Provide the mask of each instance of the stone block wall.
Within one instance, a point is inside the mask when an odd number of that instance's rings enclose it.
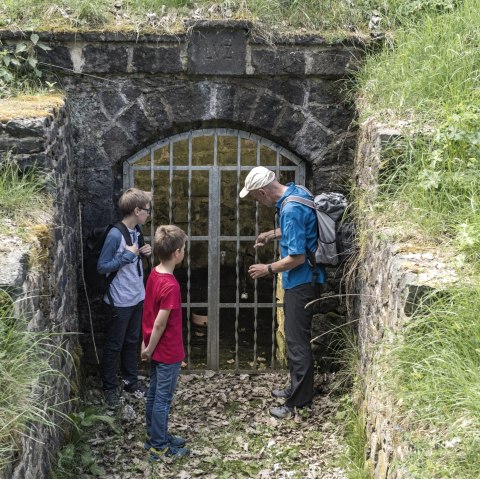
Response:
[[[233,128],[254,133],[271,140],[300,156],[308,165],[308,186],[317,191],[344,189],[352,170],[356,133],[354,125],[355,110],[342,91],[341,80],[361,64],[366,44],[356,38],[334,43],[318,36],[300,36],[273,39],[270,43],[254,36],[249,23],[241,21],[198,21],[190,23],[187,33],[175,35],[140,35],[109,32],[69,33],[39,33],[40,38],[53,49],[47,52],[39,52],[41,61],[52,66],[56,80],[65,90],[71,106],[74,151],[79,174],[79,199],[85,210],[83,227],[85,231],[96,225],[112,222],[122,183],[122,163],[142,149],[172,135],[193,129],[217,127]],[[22,38],[21,32],[1,32],[3,43],[14,43]]]
[[[356,38],[333,42],[318,36],[302,35],[265,41],[255,36],[248,21],[195,21],[188,25],[187,33],[175,35],[139,35],[117,32],[57,33],[38,32],[41,40],[53,49],[47,52],[39,52],[41,61],[53,66],[54,80],[64,88],[71,108],[72,143],[78,176],[78,198],[83,210],[83,237],[93,227],[119,219],[117,205],[123,186],[123,163],[141,150],[175,134],[203,128],[229,128],[250,132],[272,141],[299,156],[306,164],[306,184],[313,191],[344,190],[352,173],[356,139],[355,109],[342,91],[342,82],[363,60],[365,44]],[[87,335],[90,328],[82,290],[79,311],[82,331]],[[3,42],[13,44],[21,39],[22,32],[1,32]],[[86,356],[96,363],[89,341],[85,342]],[[101,319],[101,305],[93,300],[94,314]],[[328,304],[336,302],[333,294]]]
[[[49,405],[60,404],[59,409],[64,413],[69,413],[72,385],[76,380],[74,368],[78,350],[77,288],[78,232],[77,194],[75,188],[75,169],[72,163],[71,136],[71,125],[67,106],[52,109],[50,114],[44,117],[18,120],[13,119],[0,124],[0,158],[4,158],[6,151],[10,151],[12,159],[26,168],[34,164],[44,172],[47,187],[54,198],[53,212],[46,212],[37,229],[37,239],[34,245],[25,244],[18,238],[9,238],[16,245],[13,251],[0,253],[1,273],[0,285],[9,289],[16,300],[16,312],[29,318],[29,330],[51,332],[53,344],[63,349],[66,353],[57,356],[52,366],[64,374],[51,378]],[[61,445],[63,432],[61,427],[50,428],[45,426],[32,424],[22,440],[16,459],[0,474],[3,479],[34,479],[50,477],[52,460]],[[33,253],[36,257],[36,267],[28,269],[29,257]],[[55,423],[61,423],[62,417],[51,417]]]
[[[455,272],[449,269],[439,257],[429,252],[418,252],[419,248],[386,242],[375,224],[371,220],[366,226],[368,234],[364,241],[367,246],[356,274],[354,314],[359,326],[359,342],[363,399],[361,408],[365,422],[367,437],[366,459],[373,479],[403,479],[402,471],[391,466],[395,461],[402,460],[410,451],[407,443],[402,442],[402,426],[395,415],[395,404],[383,386],[385,367],[382,358],[382,352],[391,342],[395,333],[399,332],[408,320],[416,302],[426,291],[441,288],[456,280]],[[400,135],[398,131],[384,128],[367,121],[361,129],[356,168],[356,182],[366,194],[368,203],[375,198],[377,186],[377,175],[384,145]]]

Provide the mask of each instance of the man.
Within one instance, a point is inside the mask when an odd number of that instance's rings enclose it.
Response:
[[[291,195],[309,198],[308,193],[293,183],[285,185],[278,182],[273,172],[261,166],[252,169],[246,177],[245,186],[240,193],[241,198],[249,195],[256,201],[268,207],[276,207],[279,212],[279,228],[259,234],[253,247],[260,247],[276,238],[280,239],[281,259],[270,264],[252,264],[248,271],[253,280],[281,272],[284,291],[285,332],[290,376],[290,384],[286,389],[272,390],[272,397],[285,398],[284,406],[270,408],[269,413],[280,420],[293,415],[296,408],[310,407],[313,399],[313,384],[314,380],[313,357],[311,347],[311,324],[313,313],[311,308],[305,310],[305,305],[318,296],[318,283],[325,282],[325,271],[323,267],[313,265],[309,260],[317,246],[317,223],[315,211],[299,202],[291,201],[281,205],[287,197]]]

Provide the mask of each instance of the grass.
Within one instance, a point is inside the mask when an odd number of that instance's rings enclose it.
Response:
[[[378,217],[383,218],[383,224],[397,225],[397,231],[417,231],[418,238],[427,237],[434,244],[447,245],[455,250],[461,265],[477,264],[480,257],[480,174],[480,138],[478,130],[480,119],[480,51],[473,46],[480,41],[480,2],[476,0],[465,0],[451,13],[425,17],[415,28],[408,27],[398,32],[394,44],[380,53],[369,58],[363,72],[358,75],[358,95],[364,108],[363,115],[372,115],[381,121],[394,125],[401,119],[406,137],[390,147],[385,153],[379,179],[380,189],[376,205]]]
[[[368,58],[364,70],[357,76],[356,93],[363,118],[370,116],[390,126],[400,127],[404,134],[402,139],[392,142],[384,152],[379,177],[379,187],[371,215],[386,240],[404,241],[432,251],[447,250],[464,286],[450,287],[450,291],[425,298],[384,359],[389,380],[383,382],[383,389],[397,407],[398,422],[404,431],[402,439],[409,445],[410,454],[393,466],[413,478],[480,478],[479,454],[480,398],[480,331],[477,314],[480,306],[479,274],[480,244],[480,137],[478,131],[480,120],[479,78],[480,74],[480,52],[476,46],[480,39],[480,1],[464,0],[453,10],[433,15],[421,15],[415,26],[405,24],[383,51]]]
[[[61,374],[51,366],[54,358],[59,354],[59,349],[54,346],[48,333],[30,332],[27,320],[21,317],[14,317],[14,309],[13,300],[8,293],[0,289],[0,382],[2,386],[0,392],[0,470],[10,461],[19,447],[22,436],[28,433],[28,425],[32,423],[55,427],[52,414],[55,404],[48,382],[52,375]],[[23,172],[6,156],[0,164],[0,233],[4,233],[7,239],[2,239],[4,250],[12,244],[12,248],[19,246],[12,236],[32,239],[39,221],[50,208],[51,201],[43,191],[43,183],[35,169]]]
[[[410,443],[412,452],[399,467],[407,468],[409,477],[418,478],[434,477],[451,478],[458,477],[474,479],[480,476],[480,466],[478,448],[480,440],[480,326],[477,313],[480,307],[480,290],[477,286],[473,288],[459,287],[440,294],[436,293],[424,297],[415,314],[398,339],[397,345],[390,351],[386,386],[393,391],[397,400],[399,422],[407,432],[404,439]]]
[[[54,426],[50,414],[54,400],[51,395],[47,380],[52,374],[58,374],[50,365],[49,359],[57,352],[52,346],[47,334],[32,332],[27,329],[27,320],[13,317],[13,301],[5,291],[0,291],[0,382],[2,386],[0,392],[0,470],[10,461],[20,445],[20,440],[23,435],[28,433],[28,425],[32,423]]]
[[[480,5],[478,0],[463,0],[457,9],[445,14],[424,17],[413,26],[397,30],[394,41],[379,53],[368,58],[363,72],[358,77],[358,87],[361,92],[363,109],[361,113],[364,117],[372,115],[392,121],[398,119],[410,119],[418,124],[438,126],[446,121],[454,114],[465,109],[467,105],[479,105],[480,53],[477,47],[480,37]]]
[[[44,220],[51,209],[52,199],[45,191],[45,184],[48,179],[42,178],[40,171],[36,168],[22,170],[7,154],[0,162],[0,215],[2,219],[0,223],[0,233],[12,236],[13,231],[21,237],[27,237],[34,231],[36,226]]]
[[[249,19],[265,27],[288,32],[294,29],[305,31],[330,32],[342,32],[341,36],[368,31],[368,23],[374,13],[380,20],[382,30],[390,30],[425,13],[453,10],[457,0],[426,0],[422,1],[400,0],[327,0],[320,2],[316,0],[227,0],[216,2],[209,0],[125,0],[121,2],[110,0],[64,0],[60,3],[49,0],[4,0],[0,10],[0,27],[49,30],[51,29],[74,30],[96,29],[148,31],[183,30],[182,20],[195,14],[195,18],[218,18]]]

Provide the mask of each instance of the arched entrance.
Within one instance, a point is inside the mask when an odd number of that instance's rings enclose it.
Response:
[[[284,184],[293,181],[304,185],[305,165],[299,158],[273,142],[245,131],[218,128],[192,131],[164,139],[140,151],[124,163],[124,187],[136,187],[153,192],[152,216],[144,231],[147,238],[152,238],[158,225],[173,223],[183,228],[189,237],[184,263],[176,272],[182,289],[187,360],[189,369],[202,369],[248,371],[275,368],[275,333],[277,310],[282,306],[277,300],[275,279],[252,281],[247,275],[248,266],[256,262],[269,263],[279,254],[276,242],[257,251],[252,247],[258,233],[274,228],[275,210],[257,204],[248,198],[240,201],[239,192],[250,169],[259,165],[272,169]],[[208,317],[207,327],[196,324],[204,318]]]

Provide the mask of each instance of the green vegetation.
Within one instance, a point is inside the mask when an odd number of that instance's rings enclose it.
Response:
[[[53,358],[60,353],[58,348],[54,346],[48,333],[41,333],[28,330],[28,321],[21,317],[14,317],[14,307],[13,300],[7,292],[0,290],[0,382],[1,386],[0,395],[0,469],[9,462],[20,444],[21,437],[28,432],[28,424],[33,423],[54,426],[51,414],[55,405],[55,400],[47,383],[51,376],[59,373],[52,368]],[[3,250],[9,247],[15,248],[19,246],[12,238],[12,233],[27,236],[32,233],[32,228],[38,221],[39,212],[48,210],[50,201],[42,191],[42,184],[37,173],[33,170],[23,172],[6,157],[0,164],[0,232],[6,234],[2,239]]]
[[[59,374],[50,367],[49,359],[57,353],[47,334],[27,331],[27,322],[23,319],[13,317],[13,301],[5,291],[0,291],[0,381],[1,385],[0,394],[0,469],[9,462],[20,444],[21,437],[28,432],[28,424],[33,422],[50,426],[55,426],[51,421],[50,413],[55,401],[45,380],[53,374]]]
[[[480,289],[477,287],[452,289],[447,292],[428,295],[422,299],[414,316],[402,333],[402,337],[386,359],[388,365],[387,384],[401,403],[399,419],[406,432],[404,439],[411,444],[413,452],[401,466],[409,471],[409,477],[418,478],[480,478],[479,446],[480,442],[480,327],[478,320],[478,311],[480,307]]]
[[[350,33],[366,32],[372,15],[381,18],[382,30],[391,30],[409,19],[414,19],[424,14],[453,10],[459,0],[356,0],[325,0],[320,2],[316,0],[227,0],[216,2],[205,0],[65,0],[56,3],[51,0],[4,0],[0,10],[0,27],[43,30],[60,29],[95,29],[147,31],[172,31],[185,30],[181,20],[185,18],[217,18],[246,19],[261,23],[265,27],[272,27],[291,33],[292,29],[300,29],[304,31],[339,32],[342,37]]]
[[[444,293],[425,297],[392,349],[386,353],[385,363],[389,372],[389,381],[384,385],[398,407],[398,417],[405,431],[403,439],[409,443],[413,452],[401,463],[396,465],[413,478],[476,478],[480,476],[478,449],[479,441],[480,411],[479,407],[480,379],[479,357],[480,331],[477,314],[480,303],[479,277],[480,271],[480,97],[479,93],[480,61],[480,1],[466,0],[455,4],[455,9],[435,15],[421,15],[415,26],[406,24],[396,32],[394,40],[383,51],[368,58],[364,70],[358,75],[356,95],[359,99],[363,118],[371,116],[389,126],[398,127],[403,133],[403,138],[393,142],[385,152],[380,173],[380,186],[373,210],[377,225],[385,227],[387,237],[406,241],[421,248],[440,249],[447,253],[460,278],[459,284]]]
[[[100,425],[107,426],[116,433],[121,433],[115,422],[115,417],[106,415],[98,408],[91,407],[76,413],[70,413],[69,418],[72,426],[70,435],[67,438],[67,444],[60,452],[56,467],[52,477],[55,479],[67,479],[81,476],[85,473],[92,477],[104,477],[106,473],[104,467],[98,464],[95,459],[90,445],[88,441],[94,429],[98,429]]]
[[[341,399],[341,406],[337,414],[337,419],[345,424],[345,437],[347,448],[347,453],[341,458],[342,466],[346,471],[349,479],[369,479],[368,469],[367,471],[365,452],[367,439],[365,429],[364,419],[359,415],[357,407],[352,400],[351,391],[347,391]]]
[[[17,233],[22,234],[22,230],[24,231],[37,224],[50,208],[51,202],[51,198],[44,192],[45,182],[45,176],[42,180],[37,168],[33,168],[25,169],[25,172],[6,155],[0,162],[0,215],[4,221],[0,221],[0,233],[12,235],[12,226],[17,226]],[[4,222],[7,218],[11,222]]]
[[[15,49],[11,49],[0,42],[0,98],[13,96],[19,93],[45,92],[53,86],[51,82],[45,82],[45,87],[42,81],[42,72],[37,57],[38,49],[46,51],[51,49],[49,46],[39,41],[39,36],[34,33],[30,35],[29,41],[16,43]]]

